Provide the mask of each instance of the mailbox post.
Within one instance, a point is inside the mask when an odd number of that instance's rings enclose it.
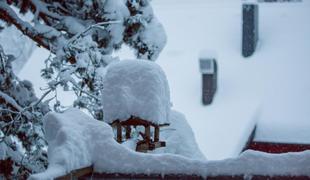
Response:
[[[213,99],[214,96],[217,89],[217,66],[216,57],[215,53],[211,52],[202,52],[199,59],[200,67],[200,71],[202,75],[202,102],[204,105],[208,105],[212,103]]]

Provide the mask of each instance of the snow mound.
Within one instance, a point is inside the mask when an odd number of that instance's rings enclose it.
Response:
[[[44,119],[45,136],[49,144],[48,153],[48,158],[49,164],[48,169],[44,172],[30,176],[29,180],[37,180],[52,179],[68,173],[72,170],[93,165],[95,172],[141,174],[185,174],[189,175],[196,174],[204,177],[208,175],[238,175],[242,174],[247,175],[305,175],[310,176],[310,151],[306,151],[301,153],[274,154],[270,154],[252,151],[247,151],[238,158],[219,161],[203,161],[195,160],[176,155],[168,154],[147,154],[135,152],[128,149],[117,143],[113,138],[113,133],[111,127],[104,122],[99,121],[92,118],[77,109],[72,108],[61,114],[53,112],[47,114]]]
[[[168,83],[165,74],[159,65],[158,65],[153,62],[141,60],[125,60],[116,62],[109,65],[103,82],[102,98],[104,117],[104,122],[111,123],[115,120],[126,120],[132,116],[136,116],[156,124],[168,123],[170,108],[170,95]]]
[[[181,113],[177,111],[171,109],[170,116],[169,120],[171,125],[165,128],[162,128],[160,136],[160,140],[161,139],[166,142],[166,147],[157,149],[153,152],[156,153],[168,153],[180,155],[186,157],[193,159],[202,160],[206,160],[205,156],[203,155],[198,146],[193,132],[192,129],[188,123],[185,116]]]
[[[162,173],[193,172],[197,173],[203,171],[203,161],[196,161],[173,155],[154,155],[135,152],[123,147],[114,140],[112,130],[110,126],[104,122],[93,119],[78,109],[72,108],[61,114],[53,112],[47,114],[44,118],[44,128],[46,133],[45,135],[49,145],[48,152],[48,158],[49,164],[48,168],[45,172],[37,174],[31,176],[30,179],[50,179],[64,175],[68,173],[72,170],[88,166],[93,165],[96,172],[103,172],[112,173],[116,172],[131,173]]]

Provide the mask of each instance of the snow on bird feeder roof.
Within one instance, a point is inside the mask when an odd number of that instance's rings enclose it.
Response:
[[[161,124],[168,123],[168,119],[170,110],[170,95],[169,88],[166,76],[160,66],[153,62],[142,60],[125,60],[116,62],[109,65],[103,83],[102,97],[104,117],[104,122],[111,123],[116,120],[125,121],[133,116],[149,121],[155,124]]]

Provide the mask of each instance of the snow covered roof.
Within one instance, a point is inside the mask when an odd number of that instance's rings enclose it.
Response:
[[[168,123],[170,108],[170,95],[168,83],[165,74],[159,65],[153,62],[144,60],[125,60],[113,63],[109,66],[103,82],[104,87],[102,91],[102,98],[104,117],[104,122],[111,123],[116,120],[124,121],[128,119],[132,116],[138,117],[142,119],[147,120],[155,124],[159,124]]]
[[[254,140],[257,141],[268,142],[283,143],[287,143],[310,144],[310,96],[308,95],[310,87],[310,80],[305,77],[299,77],[304,73],[310,71],[305,67],[299,67],[299,73],[287,73],[286,80],[275,80],[272,87],[269,87],[264,100],[261,113],[258,121],[256,133]],[[293,68],[296,61],[286,63],[292,65]],[[290,66],[284,68],[289,72],[290,72]]]

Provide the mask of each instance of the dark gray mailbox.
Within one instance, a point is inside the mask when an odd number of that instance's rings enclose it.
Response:
[[[205,105],[211,104],[213,100],[214,95],[217,89],[217,68],[216,55],[213,54],[215,53],[208,53],[204,52],[206,53],[201,54],[199,59],[200,61],[200,71],[202,74],[202,103]]]
[[[258,26],[258,6],[257,4],[253,4],[245,3],[242,8],[243,13],[242,28],[242,54],[244,57],[248,57],[252,55],[255,51],[259,36],[258,33],[259,33]]]

